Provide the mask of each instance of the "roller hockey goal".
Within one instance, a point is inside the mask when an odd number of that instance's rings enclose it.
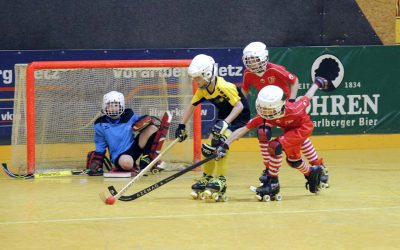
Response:
[[[36,62],[26,65],[16,65],[16,83],[14,107],[14,119],[12,133],[12,160],[13,166],[18,167],[20,172],[33,173],[41,170],[54,169],[84,168],[88,151],[94,150],[93,135],[93,123],[101,114],[102,96],[113,89],[124,94],[127,108],[132,108],[137,115],[147,114],[161,118],[164,113],[168,110],[174,115],[168,138],[173,140],[175,131],[185,109],[190,103],[195,87],[186,72],[191,60],[122,60],[120,61],[66,61]],[[191,163],[200,158],[201,129],[200,111],[198,107],[192,119],[187,126],[190,140],[175,145],[165,160],[169,162],[184,162]]]

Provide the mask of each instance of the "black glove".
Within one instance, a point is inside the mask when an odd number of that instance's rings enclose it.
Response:
[[[331,80],[328,80],[322,77],[318,76],[316,76],[314,82],[319,88],[321,90],[325,92],[329,92],[333,91],[338,87],[336,86],[335,86]]]
[[[320,88],[318,89],[320,89],[324,90],[328,88],[328,82],[325,78],[317,76],[316,75],[314,83]]]
[[[229,145],[224,143],[225,144],[223,144],[217,148],[216,154],[216,158],[215,159],[217,160],[221,158],[224,158],[226,156],[227,152],[229,149]]]
[[[212,134],[218,137],[223,135],[224,133],[228,128],[229,124],[224,120],[218,120],[215,124],[212,129]]]
[[[186,128],[185,124],[179,124],[177,129],[176,130],[175,134],[175,138],[179,138],[181,143],[183,141],[187,138],[187,136]]]

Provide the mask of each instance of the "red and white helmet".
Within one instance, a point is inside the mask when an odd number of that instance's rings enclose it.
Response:
[[[213,58],[207,55],[202,54],[198,54],[200,55],[195,56],[192,61],[188,69],[188,72],[189,76],[193,78],[198,77],[202,77],[207,83],[211,83],[215,78],[217,74],[217,66]]]
[[[283,90],[281,88],[274,85],[268,85],[261,90],[258,94],[256,101],[256,110],[259,115],[265,119],[274,119],[282,117],[284,114],[284,109],[286,101],[286,97]]]
[[[245,47],[243,51],[243,58],[242,56],[243,63],[248,70],[254,73],[259,74],[264,73],[266,70],[267,63],[269,59],[269,54],[267,48],[265,44],[261,42],[252,42]]]
[[[103,98],[102,113],[105,114],[111,118],[114,119],[118,118],[124,111],[125,109],[125,99],[123,94],[119,92],[115,91],[111,91],[103,96]]]

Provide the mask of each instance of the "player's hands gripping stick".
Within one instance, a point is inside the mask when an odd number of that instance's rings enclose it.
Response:
[[[229,125],[225,120],[218,120],[215,124],[212,129],[212,134],[218,137],[223,135],[226,130],[228,129]]]
[[[179,124],[177,129],[176,130],[175,134],[175,138],[179,138],[180,140],[180,142],[182,142],[186,139],[188,135],[187,136],[186,128],[185,124]]]
[[[225,143],[223,144],[217,148],[216,153],[216,157],[215,159],[217,160],[225,157],[227,153],[227,152],[229,149],[229,145]]]

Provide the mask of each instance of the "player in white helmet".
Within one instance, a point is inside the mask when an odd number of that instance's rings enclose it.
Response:
[[[243,95],[247,97],[251,88],[254,87],[259,92],[266,86],[274,85],[280,87],[290,102],[294,102],[296,98],[299,87],[299,82],[297,76],[290,72],[283,66],[269,62],[269,52],[265,44],[261,42],[252,42],[244,48],[242,60],[246,68],[243,75],[242,90]],[[267,177],[269,160],[270,158],[269,153],[266,149],[269,142],[272,136],[270,124],[264,124],[258,128],[258,138],[265,168],[260,178],[260,181]],[[302,145],[301,150],[303,154],[311,165],[320,165],[324,166],[324,170],[323,181],[325,186],[328,187],[328,170],[323,164],[323,159],[318,157],[317,151],[309,138],[307,138]]]
[[[94,123],[94,136],[95,150],[88,153],[87,166],[89,170],[89,175],[103,175],[103,163],[106,151],[108,149],[112,162],[115,167],[114,171],[129,171],[136,173],[140,170],[136,166],[136,160],[140,157],[140,163],[147,160],[153,152],[151,151],[154,140],[157,135],[159,130],[153,121],[153,118],[147,115],[141,116],[136,115],[131,108],[125,108],[125,99],[122,93],[116,91],[112,91],[103,95],[102,112],[104,115],[98,118]],[[141,169],[146,166],[140,166]]]
[[[249,131],[262,125],[267,123],[282,129],[283,134],[270,141],[267,147],[267,149],[270,154],[270,160],[268,164],[268,178],[262,181],[262,185],[255,190],[258,199],[268,201],[271,199],[281,200],[280,187],[278,179],[279,170],[282,164],[282,160],[283,152],[285,152],[287,161],[290,166],[297,169],[303,173],[307,180],[306,186],[312,194],[319,192],[322,172],[322,166],[318,165],[311,166],[304,161],[301,156],[300,149],[302,144],[312,133],[314,125],[306,111],[306,109],[318,88],[324,89],[329,85],[325,79],[317,77],[314,84],[310,88],[304,96],[294,103],[287,101],[287,97],[282,89],[273,85],[265,86],[258,94],[256,104],[257,116],[250,120],[246,125],[232,133],[230,137],[217,150],[218,157],[224,157],[229,148],[230,144],[244,135]]]
[[[199,88],[193,96],[191,103],[185,111],[181,122],[176,131],[176,138],[180,138],[182,141],[186,139],[186,132],[185,125],[193,113],[196,106],[202,102],[207,100],[213,103],[217,109],[218,119],[210,132],[209,142],[202,144],[202,153],[204,157],[212,156],[218,146],[221,145],[231,132],[244,125],[250,118],[250,112],[248,106],[247,101],[237,87],[237,86],[226,81],[217,75],[217,65],[212,57],[202,54],[194,57],[188,69],[189,74],[197,84]],[[220,161],[210,161],[203,165],[203,177],[192,186],[192,197],[196,199],[201,197],[204,198],[213,198],[218,201],[222,200],[226,201],[225,191],[226,193],[226,180],[227,166],[224,158]]]

